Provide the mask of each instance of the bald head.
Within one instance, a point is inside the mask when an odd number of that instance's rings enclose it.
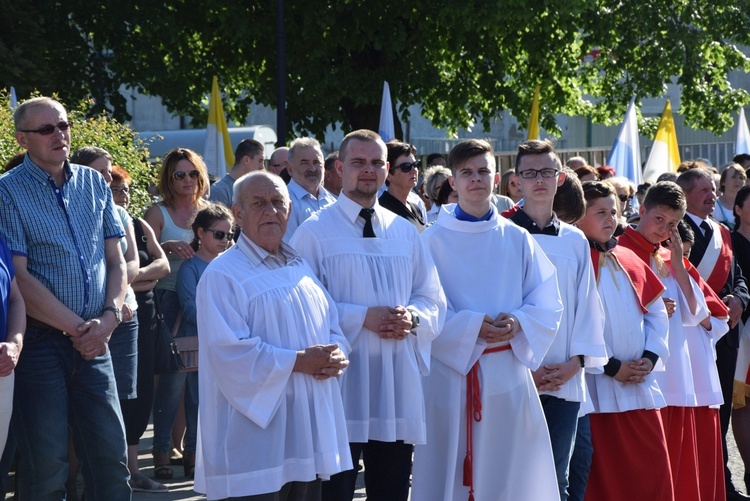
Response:
[[[289,147],[280,147],[273,152],[269,160],[269,172],[278,175],[287,167],[289,154]]]

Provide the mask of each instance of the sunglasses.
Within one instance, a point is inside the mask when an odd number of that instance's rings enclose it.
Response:
[[[541,175],[542,178],[552,178],[557,176],[560,171],[556,169],[552,168],[538,169],[530,169],[519,172],[518,175],[524,179],[536,179],[537,175]]]
[[[414,169],[418,169],[422,165],[421,161],[417,161],[413,162],[406,162],[396,165],[389,170],[392,172],[396,169],[400,169],[404,173],[409,173]]]
[[[180,181],[184,179],[187,175],[192,179],[196,179],[199,177],[200,173],[199,171],[194,169],[188,172],[183,171],[179,170],[180,171],[175,171],[172,175],[172,177],[176,180]]]
[[[218,240],[227,240],[231,237],[231,233],[219,230],[207,229],[205,230],[208,231],[212,233],[214,238]]]
[[[19,132],[30,133],[36,133],[43,136],[52,135],[55,131],[56,128],[63,132],[67,130],[72,126],[72,122],[68,121],[62,121],[55,125],[48,124],[41,127],[37,129],[29,130],[19,130]]]
[[[622,202],[626,202],[632,199],[632,196],[627,195],[623,194],[619,194],[618,197],[618,199]]]

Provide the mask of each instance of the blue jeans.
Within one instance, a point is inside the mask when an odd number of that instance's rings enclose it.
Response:
[[[60,501],[66,494],[65,483],[67,475],[67,439],[70,427],[77,456],[81,460],[87,500],[130,501],[129,473],[127,469],[125,436],[111,360],[109,352],[87,362],[73,346],[70,340],[57,330],[28,327],[24,339],[24,349],[17,366],[12,425],[20,455],[18,482],[19,498],[25,501]]]
[[[573,455],[571,459],[569,478],[569,501],[583,501],[585,494],[589,477],[593,452],[589,415],[579,418]]]
[[[176,416],[183,388],[185,388],[186,433],[185,438],[184,451],[195,451],[197,438],[198,394],[198,380],[197,373],[177,373],[175,374],[163,374],[159,376],[154,398],[153,413],[154,432],[153,447],[153,452],[166,453],[171,451],[170,444],[172,427]],[[159,295],[158,300],[165,322],[171,330],[174,326],[179,308],[179,302],[176,291],[156,290],[155,294]]]
[[[573,451],[577,425],[580,403],[568,401],[547,394],[539,396],[542,404],[549,431],[561,501],[566,501],[568,497],[568,473],[570,461]]]
[[[137,394],[136,388],[137,376],[138,346],[138,325],[137,311],[133,311],[133,320],[122,323],[116,327],[108,343],[114,371],[119,400],[127,400],[136,398]]]

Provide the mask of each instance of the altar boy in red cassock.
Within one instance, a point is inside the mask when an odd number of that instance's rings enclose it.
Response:
[[[617,223],[616,194],[610,185],[599,182],[588,182],[583,185],[587,205],[586,216],[577,224],[589,239],[599,294],[605,311],[604,336],[610,358],[602,374],[586,374],[587,384],[595,411],[590,416],[592,440],[594,450],[585,500],[629,501],[643,497],[650,500],[670,501],[675,499],[669,458],[661,415],[657,409],[667,405],[652,371],[662,371],[668,355],[668,318],[665,303],[660,299],[665,288],[650,268],[631,251],[618,245],[613,236]]]
[[[701,284],[710,295],[708,299],[720,306],[725,317],[727,312],[718,298],[704,283],[697,272],[683,255],[683,244],[677,227],[685,213],[686,204],[683,190],[673,182],[661,182],[650,188],[640,209],[640,220],[637,228],[628,227],[619,240],[621,246],[630,248],[657,274],[667,289],[665,302],[670,316],[669,337],[670,356],[664,371],[656,376],[668,406],[661,410],[669,450],[676,500],[702,500],[699,480],[703,480],[699,467],[698,437],[701,433],[703,447],[713,443],[713,450],[718,453],[718,419],[698,430],[696,424],[696,410],[700,405],[697,392],[705,386],[707,374],[705,365],[714,365],[712,360],[692,354],[688,336],[704,335],[710,339],[710,334],[698,334],[693,328],[702,326],[706,332],[712,330],[709,310]],[[723,479],[723,473],[717,472],[715,466],[704,465],[706,484],[716,485],[717,473]],[[715,491],[707,498],[713,500]],[[700,346],[692,346],[693,350],[699,350]],[[704,433],[710,440],[703,440]]]

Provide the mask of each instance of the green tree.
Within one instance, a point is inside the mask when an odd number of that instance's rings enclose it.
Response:
[[[541,87],[541,122],[547,130],[556,130],[554,114],[584,115],[605,123],[619,121],[632,94],[639,98],[662,96],[671,81],[682,87],[681,110],[688,124],[721,133],[732,125],[731,114],[750,101],[749,93],[731,86],[728,76],[732,70],[750,72],[750,58],[737,47],[750,45],[750,2],[731,0],[507,0],[415,0],[411,2],[348,0],[285,0],[287,106],[290,132],[322,135],[328,124],[342,123],[344,128],[377,127],[383,80],[388,80],[399,118],[408,120],[408,107],[415,103],[434,124],[454,130],[479,122],[486,129],[499,112],[508,109],[523,124],[527,119],[535,86]],[[192,116],[197,124],[206,120],[205,100],[214,73],[219,77],[228,118],[243,123],[253,102],[276,105],[276,6],[274,2],[212,2],[205,0],[77,2],[68,4],[50,1],[0,0],[10,14],[0,10],[0,65],[19,69],[11,74],[0,74],[0,84],[14,85],[26,92],[33,88],[79,99],[82,89],[88,90],[99,110],[107,100],[116,117],[125,116],[125,100],[115,91],[121,83],[162,98],[170,112]],[[593,49],[600,55],[592,62],[584,60]],[[4,25],[15,29],[14,35],[2,35]]]
[[[72,107],[67,107],[69,118],[73,123],[71,134],[71,152],[83,146],[97,146],[109,151],[113,158],[113,163],[126,169],[133,179],[131,194],[130,213],[140,215],[147,206],[151,204],[151,199],[147,191],[149,184],[155,181],[155,170],[148,161],[149,155],[146,143],[136,137],[135,132],[127,125],[118,122],[105,114],[101,114],[87,118],[85,113],[93,107],[91,102],[83,101]],[[0,89],[0,161],[3,165],[16,154],[23,151],[16,142],[14,133],[15,129],[7,90]]]

